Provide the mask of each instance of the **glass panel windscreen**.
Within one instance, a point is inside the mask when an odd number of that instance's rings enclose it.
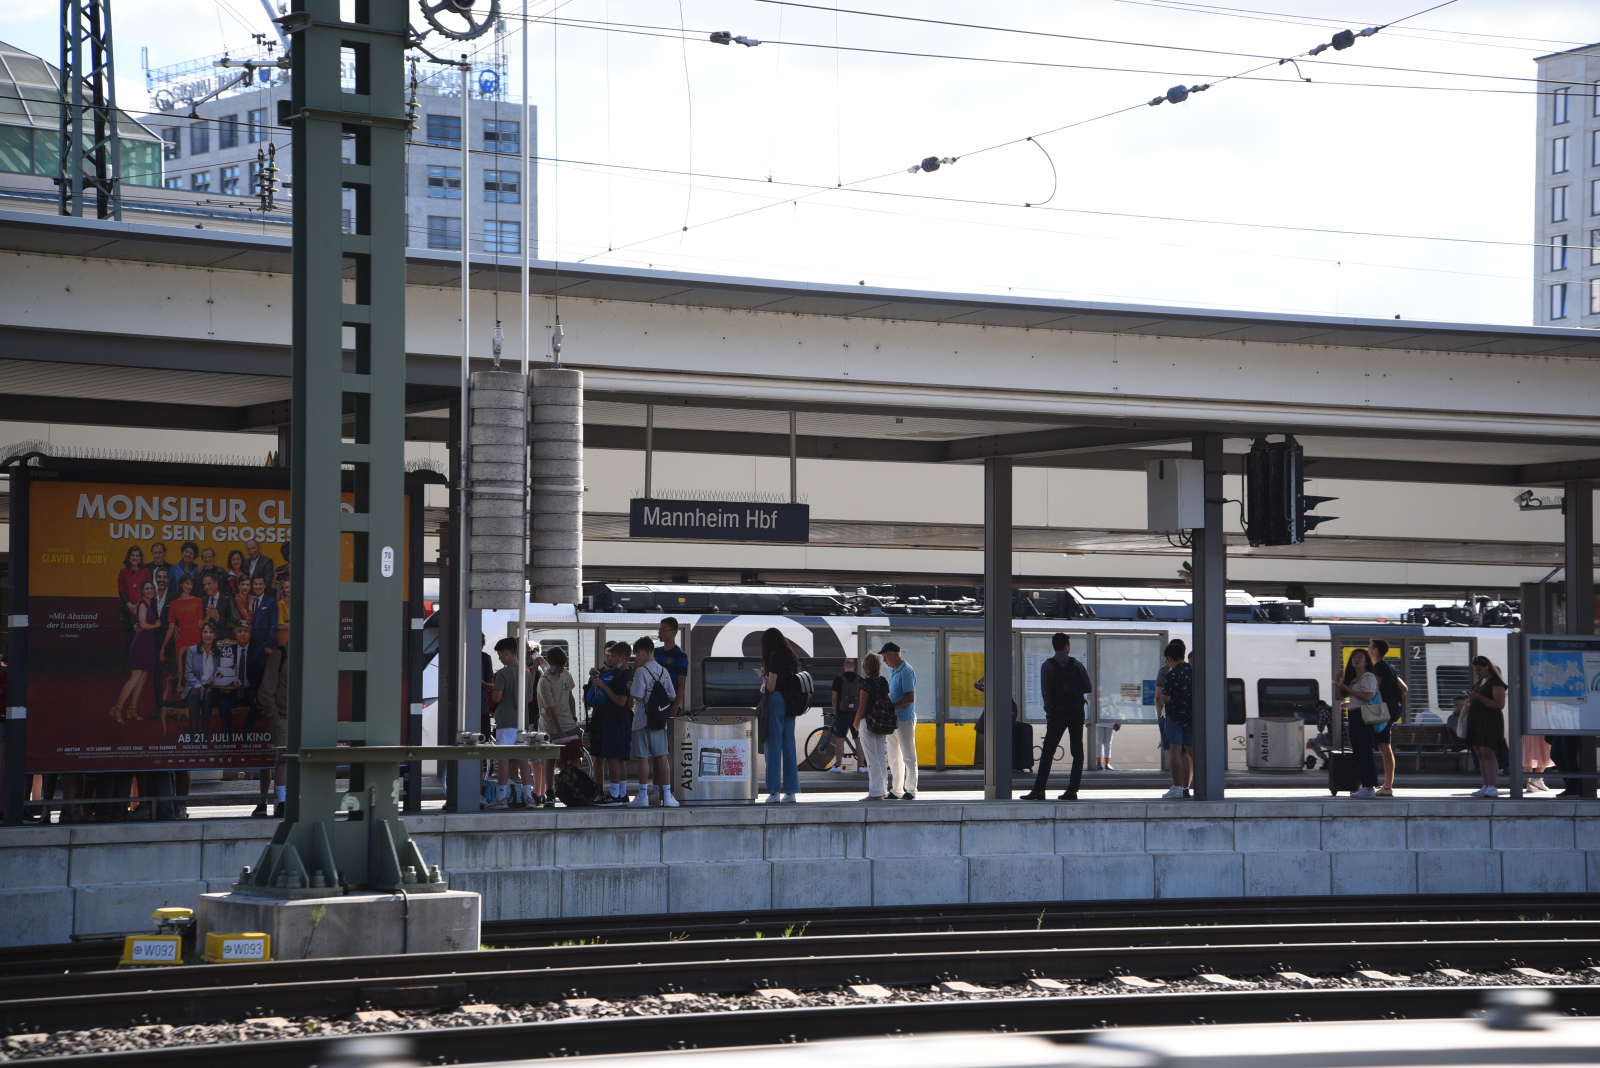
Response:
[[[939,636],[937,631],[897,630],[869,630],[865,632],[867,636],[867,648],[871,651],[878,651],[886,641],[892,641],[900,647],[902,657],[911,667],[915,676],[915,705],[918,722],[934,723],[941,708],[941,676],[938,652]],[[889,672],[886,664],[882,673],[887,677]]]
[[[948,720],[952,722],[975,722],[981,717],[984,707],[984,694],[975,687],[985,673],[984,641],[981,635],[949,634],[947,638],[949,701]]]
[[[565,651],[574,679],[582,683],[587,680],[589,668],[593,665],[594,633],[593,629],[559,628],[541,628],[529,627],[527,634],[530,643],[539,643],[542,653],[548,653],[552,648],[560,647]],[[508,636],[515,637],[516,623],[508,625]]]
[[[1421,724],[1444,724],[1452,712],[1454,696],[1470,690],[1472,643],[1467,640],[1407,641],[1405,680],[1410,690],[1407,696],[1408,721]]]
[[[1155,676],[1161,664],[1162,638],[1156,635],[1101,635],[1097,637],[1097,670],[1092,679],[1095,688],[1094,705],[1099,722],[1152,723],[1156,720],[1155,697]]]
[[[1016,691],[1021,697],[1024,720],[1030,723],[1045,723],[1047,718],[1040,689],[1042,663],[1054,655],[1051,634],[1036,632],[1022,632],[1020,636],[1023,654],[1022,678],[1017,682]],[[1087,663],[1088,653],[1088,635],[1079,633],[1070,633],[1070,654]]]

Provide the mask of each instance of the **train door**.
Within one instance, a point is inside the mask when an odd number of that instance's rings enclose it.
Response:
[[[943,633],[940,628],[896,627],[892,629],[860,628],[861,654],[879,651],[885,642],[892,641],[900,647],[902,657],[911,666],[916,678],[915,705],[917,712],[916,742],[919,766],[940,766],[942,754],[942,728],[945,718],[942,696],[944,674]],[[981,663],[981,637],[979,657]]]
[[[1406,722],[1422,724],[1444,724],[1453,711],[1454,697],[1469,690],[1471,685],[1471,661],[1476,652],[1475,639],[1422,638],[1405,640],[1405,678],[1408,689],[1406,704]]]

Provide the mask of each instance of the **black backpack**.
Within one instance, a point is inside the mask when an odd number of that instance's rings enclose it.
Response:
[[[562,765],[557,768],[554,781],[554,791],[557,798],[568,807],[574,808],[594,805],[600,793],[600,788],[589,775],[580,768],[570,765]]]
[[[661,680],[666,677],[663,671],[652,684],[645,701],[645,709],[648,729],[653,730],[665,729],[673,700],[667,694]]]
[[[842,677],[838,705],[838,714],[853,721],[854,716],[858,709],[864,680],[858,675],[853,679]]]
[[[863,722],[869,732],[875,735],[891,735],[898,729],[898,719],[892,702],[889,698],[887,682],[879,676],[864,683],[863,692],[866,696],[866,713]]]

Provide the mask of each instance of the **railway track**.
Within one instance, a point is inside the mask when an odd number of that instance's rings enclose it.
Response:
[[[1459,1017],[1479,1008],[1489,987],[1444,987],[1179,993],[922,1002],[846,1007],[817,1007],[568,1020],[530,1024],[418,1029],[403,1032],[416,1058],[426,1064],[467,1064],[564,1056],[769,1045],[827,1039],[959,1031],[1035,1033],[1066,1041],[1100,1028],[1205,1023],[1323,1022],[1388,1018],[1433,1019]],[[293,1068],[328,1063],[340,1039],[301,1038],[123,1050],[58,1057],[51,1062],[64,1068],[140,1068],[171,1065],[180,1068]],[[1572,1015],[1600,1015],[1600,985],[1558,987],[1556,1008]]]
[[[809,936],[938,931],[989,931],[1195,925],[1396,922],[1449,920],[1600,919],[1600,899],[1584,894],[1496,895],[1410,895],[1403,898],[1353,899],[1256,898],[1248,902],[1186,901],[1095,902],[935,906],[908,909],[889,907],[751,913],[563,918],[485,922],[482,941],[497,949],[547,947],[566,942],[641,942],[762,937],[771,940],[802,929]],[[116,968],[121,954],[121,938],[107,938],[60,944],[0,948],[0,982],[11,977],[104,971]]]
[[[552,946],[508,950],[127,970],[0,978],[0,1030],[9,1033],[163,1024],[182,1025],[265,1017],[343,1016],[366,1009],[445,1009],[471,1003],[547,1003],[579,998],[618,1000],[664,994],[743,994],[770,987],[821,989],[866,984],[894,987],[929,986],[946,980],[1005,985],[1032,977],[1085,981],[1126,974],[1154,979],[1183,978],[1201,972],[1227,975],[1334,974],[1370,969],[1410,972],[1442,967],[1482,973],[1513,967],[1577,969],[1600,960],[1600,920],[1522,920],[1142,926],[1004,930],[930,930],[775,938],[744,937]]]

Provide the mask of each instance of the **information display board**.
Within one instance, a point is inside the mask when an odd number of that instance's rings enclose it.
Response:
[[[1600,636],[1529,636],[1524,639],[1525,660],[1521,667],[1526,711],[1521,734],[1600,734]]]

